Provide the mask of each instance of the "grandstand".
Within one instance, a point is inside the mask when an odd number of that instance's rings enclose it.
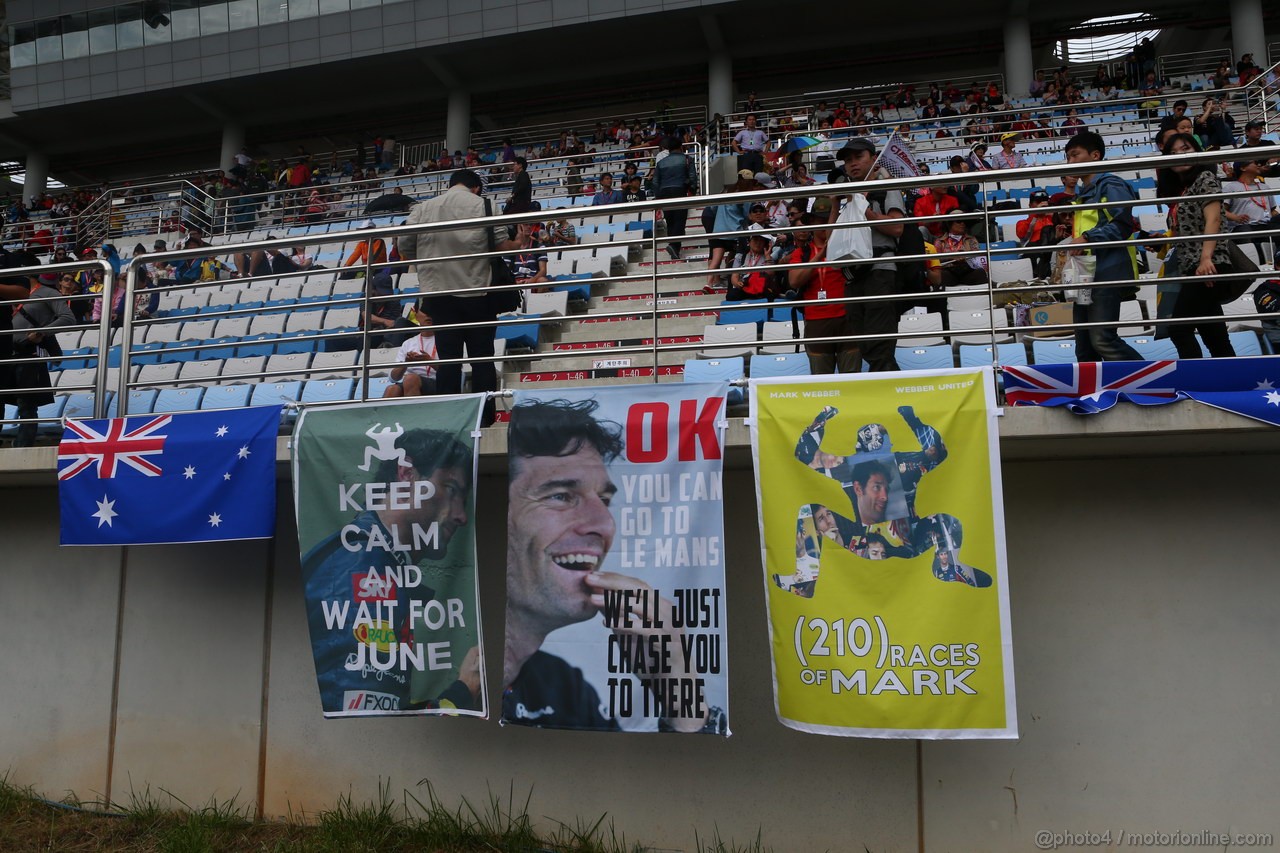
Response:
[[[676,849],[687,824],[763,840],[779,849],[1030,849],[1028,825],[1128,819],[1156,831],[1219,821],[1258,831],[1274,814],[1268,768],[1278,754],[1264,674],[1276,666],[1269,543],[1247,530],[1267,529],[1277,449],[1272,430],[1187,404],[1082,422],[1059,411],[1009,408],[1001,419],[1023,739],[1015,745],[837,743],[778,730],[758,664],[770,655],[759,625],[759,561],[745,427],[748,378],[809,375],[802,298],[730,302],[707,266],[709,205],[832,198],[832,157],[847,138],[906,139],[929,176],[889,179],[887,187],[948,185],[951,158],[969,155],[975,135],[994,141],[1026,112],[1045,127],[1017,143],[1027,168],[966,173],[980,208],[965,215],[991,285],[939,289],[902,312],[892,338],[901,370],[1075,363],[1074,324],[1034,316],[1058,287],[1037,278],[1015,231],[1037,190],[1053,196],[1084,171],[1063,161],[1069,111],[1107,140],[1109,168],[1136,188],[1134,244],[1146,265],[1114,326],[1145,359],[1177,357],[1158,327],[1157,298],[1170,199],[1157,194],[1155,135],[1175,100],[1224,97],[1238,129],[1258,117],[1279,142],[1276,95],[1265,77],[1219,89],[1212,68],[1264,36],[1214,19],[1185,2],[1154,7],[1163,92],[1082,87],[1079,102],[1049,104],[1022,94],[1033,68],[1057,69],[1058,22],[1034,10],[1025,48],[994,59],[1019,31],[1007,10],[977,12],[953,29],[964,45],[934,50],[949,15],[923,8],[919,33],[857,38],[865,56],[847,56],[848,27],[824,27],[831,3],[797,3],[763,48],[759,20],[778,21],[776,6],[751,1],[654,4],[652,14],[599,13],[596,0],[550,4],[545,23],[525,2],[417,21],[421,3],[382,2],[258,26],[253,63],[223,63],[250,28],[210,40],[198,76],[158,75],[111,61],[98,105],[79,95],[66,59],[14,64],[14,120],[0,119],[0,147],[26,167],[25,196],[37,197],[41,167],[83,202],[72,216],[36,211],[4,228],[5,248],[142,244],[146,256],[117,274],[92,260],[49,269],[105,269],[109,290],[137,287],[137,264],[187,260],[298,246],[322,268],[179,283],[127,295],[155,296],[154,310],[118,324],[83,322],[59,334],[63,356],[49,359],[56,400],[38,412],[38,448],[0,450],[7,511],[6,599],[27,604],[0,629],[14,660],[1,735],[16,782],[124,799],[132,783],[163,785],[192,804],[242,791],[260,815],[306,812],[336,795],[429,779],[446,802],[483,795],[486,784],[535,784],[550,814],[609,812],[628,835]],[[495,358],[502,390],[731,380],[727,504],[733,565],[736,736],[726,746],[646,741],[641,748],[453,726],[324,725],[317,716],[297,599],[301,583],[287,493],[276,542],[241,547],[57,550],[52,482],[63,419],[284,404],[279,455],[285,461],[298,408],[381,398],[396,357],[360,324],[379,303],[410,319],[418,296],[415,274],[396,261],[341,267],[359,242],[423,231],[369,205],[396,191],[418,201],[442,192],[452,168],[431,168],[445,152],[474,148],[488,196],[501,208],[513,186],[501,154],[506,138],[525,154],[539,211],[506,217],[505,224],[566,220],[578,242],[545,249],[549,282],[521,288],[522,310],[498,320]],[[656,124],[669,92],[666,127],[687,131],[685,150],[697,165],[697,194],[678,201],[591,205],[599,173],[651,168],[658,148],[595,137],[596,123]],[[746,120],[741,101],[754,86],[773,148],[801,135],[824,137],[801,151],[813,185],[728,193],[739,172],[728,142]],[[988,85],[1008,96],[980,114],[994,130],[974,131],[965,115],[921,119],[920,108],[883,107],[878,121],[822,129],[817,105],[882,101],[907,87]],[[303,145],[324,168],[323,211],[288,186],[228,193],[215,176],[244,143],[273,169]],[[1274,273],[1275,243],[1240,243],[1261,267],[1240,298],[1223,306],[1236,355],[1274,354],[1249,292]],[[91,121],[113,115],[194,113],[187,129],[145,119],[97,142],[68,143],[52,131],[76,118]],[[484,429],[477,518],[503,514],[505,430]],[[390,169],[342,175],[342,163],[394,129],[400,145]],[[480,543],[486,609],[501,612],[502,535]],[[597,42],[638,45],[635,67],[595,70]],[[245,88],[298,93],[275,117],[243,102]],[[665,209],[689,208],[683,253],[670,257]],[[16,29],[39,20],[41,3],[7,3]],[[1231,483],[1221,500],[1184,502],[1204,482]],[[382,268],[393,273],[394,292],[376,296],[364,286]],[[0,445],[16,436],[20,419],[11,405],[0,423]],[[586,151],[554,150],[559,135],[575,130]],[[613,748],[631,765],[625,774],[602,771]],[[1232,163],[1226,151],[1187,156],[1181,162]],[[261,61],[272,46],[290,56],[288,68]],[[1098,63],[1083,60],[1069,70],[1083,82]],[[359,55],[356,44],[377,30],[380,46]],[[180,249],[193,232],[212,247]],[[452,25],[474,13],[477,30]]]

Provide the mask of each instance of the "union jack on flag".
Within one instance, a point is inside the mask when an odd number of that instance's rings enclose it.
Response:
[[[106,429],[101,431],[91,426],[92,422],[68,420],[65,428],[78,438],[64,438],[58,449],[59,464],[69,460],[71,464],[59,469],[58,480],[68,480],[96,465],[98,479],[112,479],[116,477],[120,464],[126,465],[149,477],[160,476],[163,470],[146,456],[160,457],[167,436],[156,432],[171,422],[171,415],[152,418],[136,428],[128,429],[126,418],[112,419],[106,422]]]
[[[1171,382],[1179,362],[1166,360],[1150,362],[1090,362],[1040,366],[1004,366],[1006,398],[1010,403],[1052,405],[1054,401],[1083,400],[1098,402],[1108,393],[1170,399],[1177,398],[1177,391]]]
[[[274,534],[276,445],[280,406],[165,414],[159,413],[112,419],[66,421],[58,453],[59,472],[60,540],[63,545],[123,545],[221,541],[269,537]]]
[[[1186,399],[1280,427],[1280,356],[1197,359],[1176,361],[1047,364],[1033,367],[1007,366],[1003,368],[1006,398],[1013,405],[1063,406],[1076,414],[1094,414],[1108,409],[1122,401],[1145,406],[1162,405]]]

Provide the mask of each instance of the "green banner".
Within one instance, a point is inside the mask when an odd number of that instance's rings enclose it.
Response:
[[[476,443],[484,395],[464,395],[305,410],[294,434],[293,469],[294,497],[308,621],[323,713],[327,717],[426,714],[488,715],[475,566],[474,507]]]

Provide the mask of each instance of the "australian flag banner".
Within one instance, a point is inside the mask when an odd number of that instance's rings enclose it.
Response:
[[[275,442],[281,413],[279,405],[181,414],[144,415],[112,419],[67,421],[57,453],[62,545],[123,545],[221,541],[268,538],[275,532]]]
[[[1184,399],[1188,399],[1280,427],[1280,357],[1248,357],[1144,362],[1095,362],[1030,366],[1007,366],[1003,369],[1006,400],[1015,405],[1064,406],[1077,414],[1091,414],[1107,410],[1120,401],[1144,405],[1161,405]]]

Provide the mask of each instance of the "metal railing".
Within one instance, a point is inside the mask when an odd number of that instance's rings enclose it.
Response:
[[[510,139],[515,147],[527,147],[533,144],[542,145],[557,139],[564,133],[574,130],[579,139],[591,137],[597,123],[602,124],[607,128],[616,120],[625,115],[629,127],[636,121],[656,119],[662,124],[673,124],[679,127],[701,126],[707,124],[707,105],[696,105],[687,107],[671,108],[661,115],[659,110],[642,110],[616,111],[612,115],[538,123],[509,129],[473,132],[470,136],[471,146],[480,150],[500,148],[504,139]],[[598,145],[604,140],[591,140]]]
[[[607,348],[611,360],[627,359],[628,367],[611,375],[657,381],[677,370],[678,359],[698,352],[712,356],[720,349],[744,347],[744,343],[694,340],[688,314],[732,316],[737,312],[760,310],[760,304],[709,301],[699,293],[701,283],[719,271],[679,263],[661,269],[656,261],[662,245],[677,239],[686,244],[747,237],[750,231],[691,234],[678,238],[653,229],[606,244],[615,248],[646,249],[653,254],[649,266],[592,278],[586,284],[594,294],[626,297],[585,315],[501,318],[494,323],[438,324],[436,330],[532,324],[567,335],[579,333],[589,320],[600,334],[588,343],[591,349]],[[962,291],[934,291],[913,297],[940,306],[958,294],[985,299],[986,328],[962,330],[969,337],[987,337],[992,361],[999,368],[1002,356],[995,342],[1033,332],[1070,334],[1081,329],[1225,322],[1221,316],[1165,318],[1145,317],[1083,323],[1064,323],[1025,329],[997,321],[1005,297],[1059,289],[1039,281],[998,285],[989,274],[987,285]],[[768,190],[628,204],[593,209],[593,213],[641,219],[656,226],[658,211],[760,201],[802,202],[870,190],[903,190],[952,183],[953,174],[787,190]],[[105,321],[100,326],[96,368],[91,388],[96,391],[95,413],[105,412],[106,366],[118,358],[119,372],[115,410],[127,414],[131,389],[175,384],[174,379],[140,381],[132,376],[133,359],[151,351],[142,347],[139,330],[174,322],[174,318],[136,319],[126,310],[116,341]],[[367,395],[372,366],[368,354],[378,333],[364,324],[359,329],[319,327],[296,337],[317,345],[358,338],[362,356],[346,372],[362,381],[362,395]],[[546,218],[545,211],[484,219],[383,228],[359,234],[388,240],[439,231],[532,223]],[[1062,165],[971,175],[965,179],[982,184],[999,179],[1053,180],[1099,171],[1099,164]],[[1002,248],[989,239],[986,246],[945,257],[983,259],[991,272],[999,260],[1064,250],[1055,245]],[[779,298],[768,304],[769,311],[800,311],[818,304],[854,304],[902,300],[903,293],[880,296],[852,295],[829,299]],[[545,359],[552,365],[583,355],[578,341],[562,352],[553,348],[524,353],[508,352],[483,360],[528,366]],[[957,219],[981,223],[990,235],[1000,219],[1023,214],[982,210],[939,217],[911,216],[901,222],[927,225]],[[408,286],[403,293],[376,297],[364,286],[360,295],[330,296],[323,307],[359,307],[366,316],[377,302],[403,300],[416,289]],[[332,235],[307,235],[286,240],[260,241],[216,247],[216,253],[278,249],[331,241]],[[1228,151],[1143,159],[1138,165],[1149,168],[1228,161],[1238,154]],[[852,268],[883,262],[875,258],[779,263],[769,267],[774,273],[829,267]],[[1090,244],[1090,248],[1150,247],[1216,238],[1158,236]],[[258,316],[273,309],[232,305],[199,312],[198,321]],[[334,372],[330,367],[250,371],[222,378],[252,384],[283,372],[310,375]],[[918,339],[923,331],[899,330],[892,332],[855,332],[853,339],[863,341]],[[770,233],[780,235],[826,228],[875,227],[874,221],[843,224],[768,228]],[[146,261],[179,261],[211,254],[208,248],[148,254]],[[139,287],[138,262],[128,265],[123,305],[133,305]],[[795,347],[849,340],[844,337],[799,334],[786,341]],[[1277,239],[1280,229],[1218,236],[1220,240]],[[1136,278],[1095,284],[1095,288],[1155,285],[1154,279]],[[417,260],[418,265],[515,253],[510,251]],[[171,293],[222,287],[226,282],[197,282],[168,288]],[[564,371],[565,378],[600,378],[595,369],[577,368]],[[1039,212],[1071,212],[1117,205],[1112,203],[1043,209]],[[396,268],[396,262],[378,264],[365,260],[366,282],[379,270]],[[178,351],[215,347],[216,341],[202,340],[172,346]],[[1267,316],[1253,311],[1234,314],[1232,320],[1258,322]],[[242,280],[247,287],[282,278],[274,275]],[[925,333],[954,341],[961,329]],[[1179,199],[1137,199],[1133,206],[1156,204]],[[108,272],[103,304],[111,304],[112,283]],[[1196,278],[1166,275],[1161,282],[1188,282]],[[626,332],[611,331],[611,322],[630,322]],[[1218,278],[1258,278],[1257,274],[1235,273]],[[437,364],[460,364],[477,359],[443,359]],[[938,256],[924,255],[898,259],[927,261]],[[83,262],[57,268],[87,268],[95,265]],[[763,346],[769,341],[752,341],[747,349]],[[1244,195],[1222,193],[1216,199]]]
[[[1234,62],[1230,47],[1173,54],[1162,54],[1157,59],[1157,77],[1168,81],[1175,77],[1197,75],[1213,75],[1217,70],[1221,62],[1227,62],[1234,76]]]

